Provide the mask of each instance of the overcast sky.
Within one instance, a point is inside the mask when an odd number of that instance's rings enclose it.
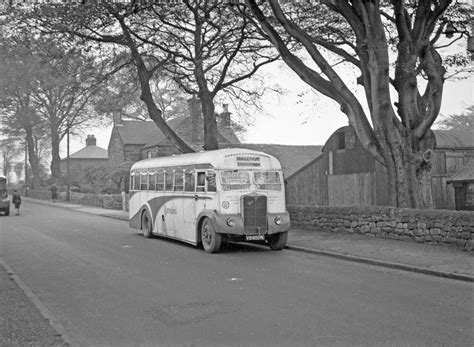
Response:
[[[249,127],[247,132],[240,141],[250,143],[265,143],[303,145],[323,145],[332,133],[340,127],[348,124],[346,116],[340,112],[337,104],[331,100],[321,96],[317,96],[310,92],[310,88],[291,71],[285,68],[278,75],[279,80],[288,93],[279,96],[271,95],[266,96],[263,101],[264,113],[255,116],[254,125]],[[474,76],[469,78],[457,81],[446,81],[445,86],[441,111],[443,115],[463,113],[470,105],[474,104]],[[73,138],[71,144],[71,154],[84,147],[87,134],[93,134],[97,139],[97,146],[107,149],[112,126],[100,129],[96,127],[84,132],[82,136]],[[61,157],[65,157],[66,144],[64,140],[61,149]],[[302,92],[307,92],[300,99],[297,95]],[[216,106],[217,111],[221,108]]]

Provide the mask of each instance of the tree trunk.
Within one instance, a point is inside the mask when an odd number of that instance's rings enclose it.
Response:
[[[204,150],[214,150],[219,148],[218,144],[217,135],[217,125],[215,113],[215,109],[212,96],[210,93],[202,93],[200,98],[201,102],[203,116],[204,122]]]
[[[51,179],[52,177],[54,183],[57,183],[59,181],[61,173],[60,170],[60,163],[61,159],[59,153],[59,145],[60,147],[59,135],[57,131],[57,129],[52,126],[51,127],[51,150],[52,158],[50,167],[51,171]]]
[[[28,159],[30,164],[33,180],[30,184],[30,189],[34,189],[39,187],[41,182],[39,160],[37,156],[35,143],[34,138],[32,133],[32,129],[26,129],[26,138],[28,150]]]
[[[385,142],[380,139],[380,143],[383,143],[385,166],[387,170],[389,205],[405,208],[429,208],[433,207],[431,191],[431,162],[434,145],[434,135],[430,132],[423,141],[423,145],[411,142],[411,136],[401,136],[396,130],[392,129],[391,133],[387,134]]]

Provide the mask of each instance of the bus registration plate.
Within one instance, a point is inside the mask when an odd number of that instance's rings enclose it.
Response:
[[[245,238],[246,241],[252,241],[263,240],[265,239],[265,235],[246,235]]]

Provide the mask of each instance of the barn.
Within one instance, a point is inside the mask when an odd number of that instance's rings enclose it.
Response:
[[[379,163],[363,148],[351,126],[345,126],[335,131],[326,142],[320,155],[286,179],[287,203],[291,205],[336,206],[360,206],[375,205],[384,206],[388,205],[387,177],[385,168]],[[432,190],[435,209],[455,209],[454,187],[448,184],[449,178],[464,167],[474,156],[474,137],[472,133],[459,131],[446,131],[434,130],[437,144],[434,152],[432,176]]]

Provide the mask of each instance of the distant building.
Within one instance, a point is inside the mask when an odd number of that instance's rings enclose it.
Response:
[[[122,119],[120,113],[116,112],[114,116],[114,124],[108,148],[110,162],[117,165],[125,163],[131,164],[139,160],[148,158],[166,156],[179,153],[153,121],[131,121]],[[246,148],[265,152],[276,157],[282,163],[284,177],[288,177],[301,168],[320,154],[322,146],[301,146],[266,144],[255,144],[241,143],[235,133],[231,120],[231,114],[225,104],[223,112],[217,115],[218,137],[219,148]],[[203,151],[204,137],[203,119],[199,99],[193,98],[188,101],[189,111],[189,116],[176,118],[167,122],[171,129],[187,144],[195,151]]]
[[[460,170],[448,179],[447,183],[452,185],[454,192],[455,210],[467,210],[474,211],[474,159],[472,159]]]
[[[321,155],[287,178],[287,204],[295,204],[333,206],[388,205],[387,173],[384,166],[377,162],[361,145],[352,127],[346,126],[335,131],[326,142],[322,151]],[[474,137],[471,133],[456,131],[435,131],[436,145],[434,152],[432,175],[432,194],[435,208],[446,209],[454,209],[454,190],[447,182],[451,176],[465,166],[474,156]]]
[[[132,163],[146,158],[166,156],[179,153],[178,149],[173,145],[153,121],[137,121],[123,120],[119,111],[114,114],[114,123],[108,148],[110,162],[115,164]],[[189,116],[172,119],[167,122],[171,129],[189,146],[197,151],[202,150],[204,143],[204,136],[203,121],[199,99],[193,98],[189,100]],[[230,118],[230,113],[225,105],[224,112],[218,115],[218,142],[220,147],[228,146],[240,143],[233,129]]]
[[[72,154],[70,154],[69,159],[70,181],[73,184],[79,184],[83,182],[84,175],[87,169],[93,167],[97,167],[108,163],[108,151],[96,145],[96,139],[94,135],[88,135],[86,139],[86,146],[80,150]],[[60,166],[61,174],[63,177],[67,175],[67,166],[68,158],[61,159]]]

